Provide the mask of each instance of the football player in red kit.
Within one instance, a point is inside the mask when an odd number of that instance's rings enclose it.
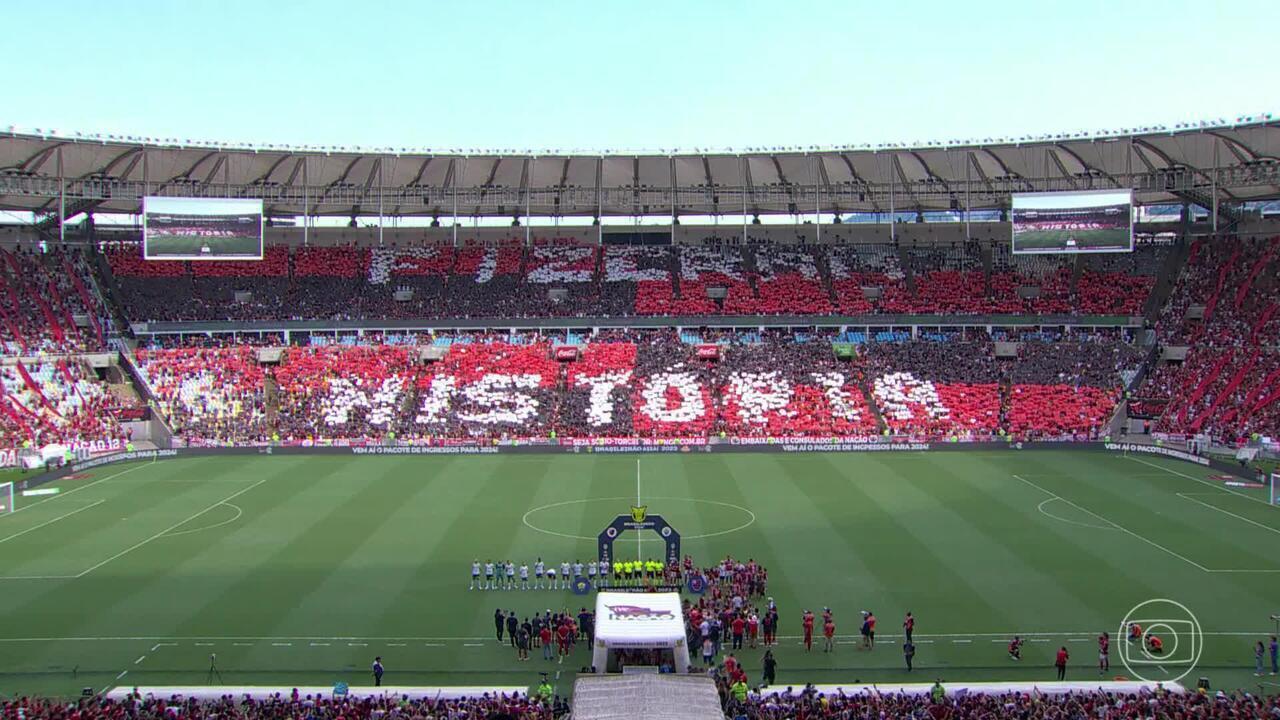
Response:
[[[806,648],[806,652],[811,651],[813,631],[815,618],[812,612],[805,610],[803,614],[803,642]]]

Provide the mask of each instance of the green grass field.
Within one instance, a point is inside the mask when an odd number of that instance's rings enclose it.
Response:
[[[1053,249],[1068,250],[1067,241],[1073,237],[1076,242],[1075,249],[1128,249],[1130,245],[1130,228],[1125,228],[1094,230],[1021,230],[1014,233],[1014,252],[1023,251],[1048,250]]]
[[[76,693],[83,687],[205,683],[212,652],[226,684],[362,684],[373,655],[383,655],[390,684],[527,684],[546,666],[537,653],[526,664],[493,638],[492,615],[497,605],[523,613],[594,604],[565,592],[468,591],[471,559],[570,560],[591,556],[595,534],[639,496],[651,513],[662,513],[685,537],[684,550],[704,564],[729,553],[763,562],[782,615],[779,680],[784,683],[904,680],[899,622],[907,609],[918,617],[917,680],[1052,679],[1051,653],[1060,644],[1071,649],[1073,679],[1097,678],[1095,635],[1105,629],[1114,633],[1130,608],[1153,597],[1175,599],[1193,610],[1205,632],[1203,655],[1189,682],[1204,674],[1218,687],[1258,687],[1252,672],[1252,643],[1272,630],[1269,614],[1280,612],[1280,510],[1207,479],[1210,471],[1173,461],[1067,451],[803,455],[591,456],[545,455],[437,458],[302,456],[206,457],[100,468],[83,479],[56,482],[60,495],[20,499],[18,512],[0,518],[0,692]],[[798,645],[801,610],[833,607],[843,642],[834,654],[804,653]],[[880,618],[880,647],[870,652],[856,650],[857,612],[872,608]],[[1029,638],[1021,665],[1007,659],[1004,645],[1015,631]],[[579,648],[561,683],[589,659]],[[756,677],[759,650],[740,654]],[[661,552],[656,537],[639,547],[647,556]],[[619,539],[618,549],[636,552],[633,539]],[[1114,651],[1112,675],[1125,674]]]
[[[146,254],[150,257],[172,256],[177,257],[217,257],[221,256],[256,257],[262,255],[262,239],[257,237],[213,238],[188,235],[164,235],[153,232],[147,235],[146,246]],[[210,252],[207,256],[201,253],[201,247],[209,245]]]

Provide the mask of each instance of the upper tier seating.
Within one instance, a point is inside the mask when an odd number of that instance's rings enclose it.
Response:
[[[595,246],[574,238],[538,237],[527,247],[520,236],[481,247],[268,248],[263,262],[144,262],[133,248],[109,250],[107,258],[131,320],[235,320],[315,318],[482,318],[671,316],[1056,313],[1135,314],[1142,309],[1163,259],[1163,249],[1143,246],[1131,257],[1086,261],[1074,286],[1069,264],[994,252],[993,271],[986,275],[978,245],[916,246],[907,250],[908,267],[902,268],[899,248],[888,244],[816,246],[759,244],[741,248],[729,244],[665,246]],[[1024,300],[1017,291],[1024,286],[1039,287],[1039,297]],[[879,297],[868,301],[862,288],[878,288]],[[710,288],[724,288],[724,299],[708,297]]]

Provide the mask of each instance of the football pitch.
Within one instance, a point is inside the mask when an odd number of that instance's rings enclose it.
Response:
[[[1128,227],[1091,230],[1019,230],[1014,235],[1014,252],[1068,250],[1067,241],[1074,238],[1076,242],[1074,249],[1106,250],[1111,249],[1129,249],[1131,232]]]
[[[178,259],[194,257],[240,257],[257,258],[263,255],[262,240],[259,236],[235,237],[209,237],[197,235],[172,235],[151,231],[146,238],[146,256],[154,258],[174,257]],[[202,253],[201,249],[207,245],[210,253]]]
[[[53,482],[59,494],[18,499],[18,512],[0,518],[0,694],[39,692],[66,695],[113,686],[207,684],[212,654],[224,684],[292,685],[368,684],[368,663],[382,655],[389,685],[528,685],[548,670],[564,691],[589,655],[582,643],[562,666],[544,661],[537,649],[527,663],[494,637],[493,614],[497,606],[520,614],[594,606],[594,598],[553,591],[469,591],[471,560],[570,561],[592,557],[597,533],[636,502],[663,516],[683,535],[683,551],[705,566],[728,554],[764,564],[781,616],[778,683],[1053,679],[1052,652],[1065,645],[1072,654],[1068,679],[1098,679],[1095,636],[1105,629],[1115,636],[1129,609],[1151,599],[1174,599],[1197,617],[1202,635],[1170,627],[1166,639],[1179,647],[1139,671],[1153,681],[1179,676],[1188,649],[1199,644],[1198,663],[1183,683],[1207,676],[1215,687],[1251,688],[1280,679],[1253,677],[1253,643],[1274,632],[1270,615],[1280,612],[1280,514],[1259,491],[1223,487],[1206,468],[1156,458],[1055,451],[877,453],[873,454],[521,455],[478,457],[214,456],[102,467],[80,478]],[[831,655],[799,646],[801,611],[833,608],[840,643]],[[900,622],[908,609],[917,616],[915,673],[904,672]],[[872,609],[880,619],[876,649],[858,650],[859,610]],[[661,554],[659,539],[621,536],[614,547],[620,556]],[[1021,663],[1010,661],[1004,647],[1015,632],[1027,638]],[[737,653],[758,680],[761,649]],[[1117,637],[1108,678],[1126,675]]]

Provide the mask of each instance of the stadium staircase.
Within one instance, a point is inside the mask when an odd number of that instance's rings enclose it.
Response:
[[[1073,258],[1069,290],[1070,295],[1073,299],[1078,297],[1079,282],[1084,270],[1084,255],[1077,255]]]
[[[91,247],[89,262],[95,289],[104,306],[109,310],[118,327],[127,329],[131,327],[127,317],[124,311],[123,294],[117,281],[104,254]]]
[[[740,252],[743,260],[742,266],[753,298],[759,298],[758,279],[758,265],[756,256],[753,249],[748,246],[742,248]]]
[[[992,296],[991,278],[994,271],[994,262],[992,245],[988,243],[978,243],[979,256],[982,264],[983,282],[983,287],[984,295],[988,298]]]
[[[91,293],[83,278],[75,270],[68,259],[64,257],[62,270],[71,279],[82,304],[86,310],[89,324],[100,345],[106,347],[106,334],[95,309],[101,307],[109,307],[102,299],[100,294],[96,295],[98,302],[95,302],[95,294]]]
[[[1157,279],[1144,305],[1143,315],[1152,325],[1158,320],[1160,311],[1171,296],[1181,274],[1187,265],[1191,252],[1191,243],[1183,240],[1178,242],[1168,254],[1157,274]]]
[[[897,253],[899,265],[904,275],[904,282],[912,298],[916,297],[917,291],[917,287],[911,262],[910,261],[910,255],[906,247],[900,245],[897,249]]]
[[[818,269],[820,282],[828,298],[834,305],[838,305],[838,300],[834,291],[830,265],[827,254],[824,252],[815,253],[815,264]]]
[[[877,434],[884,434],[888,429],[888,425],[881,413],[879,405],[876,401],[865,377],[856,382],[866,405],[870,410],[876,422],[876,426]]]
[[[279,386],[274,377],[269,372],[264,376],[263,385],[263,390],[266,420],[269,428],[276,428],[279,415],[279,403],[280,395]]]

